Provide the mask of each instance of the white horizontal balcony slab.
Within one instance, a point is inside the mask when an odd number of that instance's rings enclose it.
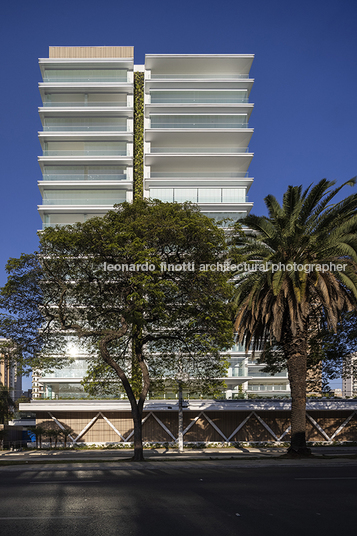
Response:
[[[176,75],[188,75],[213,76],[214,75],[222,77],[228,73],[236,75],[248,74],[254,58],[254,54],[179,54],[147,54],[145,57],[145,69],[151,71],[151,78],[167,75],[173,76]]]
[[[198,132],[190,130],[178,131],[172,131],[156,129],[145,129],[145,142],[150,142],[152,146],[164,147],[187,146],[201,146],[205,147],[210,146],[227,146],[248,147],[254,130],[253,128],[246,128],[229,132],[223,131],[210,131]]]
[[[236,377],[238,378],[225,378],[223,379],[226,384],[228,389],[233,389],[245,383],[245,382],[249,379],[241,377],[243,378]]]
[[[63,377],[57,378],[59,377],[44,376],[39,379],[40,383],[51,384],[72,383],[76,383],[80,384],[80,383],[83,379],[83,374],[82,376],[74,377]]]
[[[253,202],[243,202],[239,203],[196,203],[202,212],[237,212],[246,211],[248,214],[253,207]]]
[[[117,181],[119,180],[105,181],[84,180],[80,181],[38,181],[38,186],[41,193],[42,194],[44,190],[56,190],[60,189],[67,190],[90,189],[94,190],[103,189],[108,189],[112,190],[114,188],[120,190],[132,190],[133,186],[133,181],[125,180]]]
[[[129,401],[111,400],[85,400],[35,400],[25,403],[20,403],[19,410],[24,411],[38,412],[45,411],[81,411],[85,412],[102,411],[131,412],[131,407]],[[240,400],[185,400],[185,405],[184,412],[195,411],[244,411],[266,410],[273,411],[291,411],[291,400],[262,399],[248,400],[242,399]],[[357,400],[315,399],[307,399],[306,404],[307,411],[357,411]],[[167,411],[169,412],[178,411],[178,399],[168,400],[145,400],[144,412],[155,411]]]
[[[254,103],[242,103],[222,104],[194,103],[190,104],[186,103],[185,104],[177,103],[169,103],[167,104],[145,104],[145,117],[149,118],[151,114],[165,114],[169,113],[189,115],[190,114],[198,115],[213,114],[217,113],[221,114],[242,113],[246,114],[248,120],[254,107]]]
[[[104,214],[113,208],[113,204],[109,205],[37,205],[38,211],[42,217],[43,214],[61,214],[65,213],[72,214],[94,213],[99,213]]]
[[[263,383],[272,384],[288,384],[289,382],[288,377],[286,376],[258,376],[250,374],[249,376],[249,380],[251,385],[259,385]]]

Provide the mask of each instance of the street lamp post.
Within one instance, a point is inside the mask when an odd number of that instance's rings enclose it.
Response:
[[[182,382],[180,381],[178,382],[179,392],[179,401],[178,422],[178,448],[180,453],[184,452],[183,451],[183,407],[182,386]]]

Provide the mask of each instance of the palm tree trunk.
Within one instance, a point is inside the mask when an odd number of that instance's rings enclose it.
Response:
[[[285,354],[287,357],[287,364],[291,393],[291,443],[287,453],[289,453],[301,456],[306,456],[311,454],[311,450],[306,446],[306,378],[307,364],[306,339],[302,333],[300,336],[292,337],[290,341],[286,341],[284,345]]]

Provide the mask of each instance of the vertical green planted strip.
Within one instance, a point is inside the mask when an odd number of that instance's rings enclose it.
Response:
[[[143,141],[144,133],[144,72],[135,72],[134,75],[134,150],[133,173],[133,183],[134,199],[143,199],[143,147],[144,139]]]

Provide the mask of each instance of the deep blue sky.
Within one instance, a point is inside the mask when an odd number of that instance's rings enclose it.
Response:
[[[41,224],[36,205],[41,203],[37,185],[41,173],[36,159],[41,149],[36,135],[41,126],[37,111],[40,101],[37,85],[40,79],[37,57],[48,57],[49,45],[69,46],[104,45],[135,46],[135,63],[144,63],[144,53],[255,53],[255,58],[251,72],[256,81],[250,97],[255,104],[250,123],[255,130],[250,146],[255,155],[249,171],[256,180],[249,193],[250,200],[255,202],[253,213],[265,214],[264,196],[272,193],[280,199],[289,184],[306,186],[323,178],[344,181],[356,175],[357,83],[357,4],[355,0],[300,0],[294,3],[283,0],[205,0],[158,1],[66,0],[55,3],[42,0],[14,0],[2,4],[0,16],[1,74],[0,97],[2,138],[1,147],[1,209],[0,286],[6,282],[4,266],[8,258],[36,250],[37,232]]]

